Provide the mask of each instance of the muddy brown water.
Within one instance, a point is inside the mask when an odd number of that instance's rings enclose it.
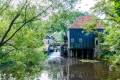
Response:
[[[52,54],[49,58],[48,56],[48,61],[47,59],[44,65],[44,68],[40,74],[40,75],[35,78],[35,80],[120,80],[120,69],[119,67],[115,67],[115,68],[103,62],[94,60],[83,60],[72,58],[65,58],[59,57],[61,56],[57,53]],[[118,69],[115,69],[116,68]]]

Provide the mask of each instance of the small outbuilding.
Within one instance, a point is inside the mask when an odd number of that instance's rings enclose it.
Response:
[[[84,58],[92,58],[96,56],[95,51],[96,48],[98,44],[99,40],[97,38],[96,34],[93,32],[89,32],[87,35],[83,27],[84,24],[92,20],[94,18],[91,16],[81,16],[83,17],[78,17],[74,23],[73,21],[73,25],[72,23],[71,27],[68,28],[67,36],[68,40],[68,56],[74,56]],[[102,32],[103,32],[104,28],[103,30],[103,27],[100,22],[98,22],[96,23],[96,27],[95,31]]]
[[[54,42],[55,44],[55,38],[53,36],[47,35],[46,35],[43,40],[44,46],[44,51],[47,52],[48,52],[49,46],[53,44]]]

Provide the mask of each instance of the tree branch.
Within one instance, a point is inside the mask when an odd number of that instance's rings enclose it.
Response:
[[[21,12],[27,3],[27,0],[26,1],[24,5],[23,5],[21,9],[17,12],[15,16],[10,23],[10,25],[9,25],[7,30],[4,34],[0,42],[0,46],[4,45],[5,39],[9,33],[13,26],[15,21],[16,21],[21,14]]]
[[[3,36],[1,41],[0,44],[2,44],[4,40],[7,36],[11,29],[13,25],[16,20],[20,15],[20,13],[16,15],[11,22],[7,30]]]
[[[41,15],[49,9],[52,5],[51,5],[48,7],[40,13],[37,15],[26,21],[21,25],[22,26],[18,28],[9,38],[2,43],[3,46],[5,43],[6,43],[15,36],[15,34],[19,31],[27,24],[33,21],[35,20],[33,19],[35,19]]]

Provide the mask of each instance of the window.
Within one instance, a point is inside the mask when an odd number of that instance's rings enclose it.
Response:
[[[95,38],[95,45],[98,45],[99,43],[99,42],[98,38]]]
[[[79,43],[82,43],[83,39],[82,41],[82,38],[79,38]]]
[[[71,38],[71,42],[73,43],[74,42],[74,38]]]
[[[96,45],[98,45],[98,40],[96,40]]]

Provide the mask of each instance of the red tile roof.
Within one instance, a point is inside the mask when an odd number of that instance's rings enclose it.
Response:
[[[79,17],[74,21],[76,22],[73,22],[73,25],[72,23],[70,28],[82,28],[84,24],[92,20],[94,18],[91,16],[81,16],[83,17]],[[103,28],[103,27],[99,21],[97,24],[96,22],[96,27],[99,28]]]

